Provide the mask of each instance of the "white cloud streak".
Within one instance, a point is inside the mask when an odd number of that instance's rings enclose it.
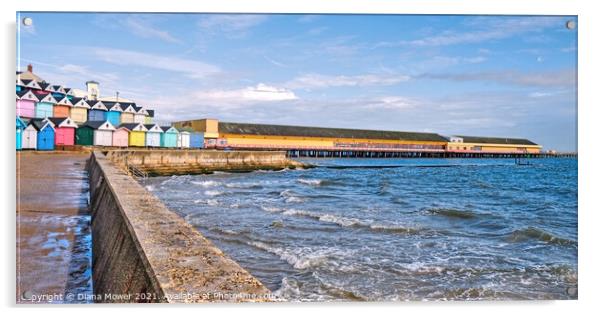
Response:
[[[96,47],[91,47],[87,50],[100,60],[113,64],[127,66],[136,66],[181,73],[187,77],[193,79],[201,79],[221,72],[220,68],[210,64],[195,60],[139,52],[135,51],[119,49]]]
[[[181,43],[181,41],[173,36],[167,31],[160,29],[152,24],[151,16],[131,15],[126,18],[121,20],[121,22],[125,28],[135,35],[144,38],[156,38],[167,42],[174,43]]]
[[[356,75],[352,76],[340,75],[336,76],[317,74],[306,74],[301,76],[297,77],[285,84],[285,86],[294,89],[300,88],[305,89],[318,89],[334,87],[354,87],[384,85],[392,85],[410,80],[410,77],[405,75],[381,74],[377,75],[373,74]]]

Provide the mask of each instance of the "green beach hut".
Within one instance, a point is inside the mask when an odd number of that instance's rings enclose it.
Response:
[[[77,128],[76,133],[76,144],[78,145],[91,146],[93,145],[94,137],[94,128],[93,128],[87,124],[82,124]]]
[[[178,137],[178,133],[179,133],[177,129],[171,126],[163,126],[160,128],[164,131],[161,135],[161,147],[174,148],[177,146]]]

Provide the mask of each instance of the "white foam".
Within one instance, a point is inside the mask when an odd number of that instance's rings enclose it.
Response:
[[[204,192],[205,195],[210,196],[217,196],[223,194],[223,192],[216,190],[208,190]]]
[[[261,205],[260,208],[265,211],[268,212],[273,213],[277,213],[282,211],[282,209],[280,208],[269,206],[267,206]]]
[[[151,192],[154,191],[154,186],[150,185],[146,185],[145,187],[147,191]]]
[[[323,180],[317,179],[298,179],[297,181],[301,183],[314,186],[318,186],[322,184],[323,182]]]
[[[217,186],[219,183],[215,181],[211,180],[207,180],[205,181],[191,181],[193,184],[201,186],[205,188]]]

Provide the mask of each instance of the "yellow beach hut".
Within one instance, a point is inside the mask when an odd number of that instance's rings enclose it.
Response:
[[[147,128],[143,124],[139,123],[126,123],[120,125],[119,128],[123,128],[127,129],[129,133],[128,140],[128,146],[140,147],[144,147],[145,145]]]

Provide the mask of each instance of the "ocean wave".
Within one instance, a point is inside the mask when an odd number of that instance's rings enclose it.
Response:
[[[577,241],[569,239],[559,237],[540,229],[533,227],[527,227],[529,228],[519,229],[514,231],[509,235],[507,239],[511,242],[522,242],[530,240],[536,240],[547,243],[552,244],[567,246],[573,245],[577,245]]]
[[[278,213],[283,211],[282,209],[277,207],[267,206],[261,205],[260,208],[265,211],[271,213]]]
[[[302,197],[298,196],[288,189],[284,190],[285,191],[280,192],[279,196],[283,198],[286,203],[299,203],[304,202],[304,199]]]
[[[326,248],[313,251],[307,248],[302,248],[295,250],[290,250],[283,248],[271,246],[264,242],[256,241],[246,242],[249,245],[273,254],[278,256],[283,260],[287,262],[296,269],[302,270],[325,264],[330,258],[342,258],[343,252],[333,248]]]
[[[309,179],[301,178],[296,180],[298,181],[297,182],[308,185],[313,186],[321,186],[329,184],[333,183],[332,182],[332,181],[320,179]]]
[[[449,208],[431,208],[426,210],[426,213],[434,215],[439,215],[444,217],[460,219],[472,219],[476,218],[478,214],[475,213],[471,211],[465,210],[461,210]]]
[[[235,182],[231,183],[228,183],[224,185],[229,188],[241,189],[245,189],[262,188],[262,187],[261,183],[257,182]]]
[[[372,220],[363,220],[351,217],[346,217],[330,214],[324,214],[308,211],[293,209],[288,209],[281,213],[287,215],[300,216],[312,218],[324,222],[336,224],[344,228],[349,227],[365,228],[377,232],[399,233],[406,234],[418,234],[421,230],[416,228],[412,228],[396,225],[374,223]]]
[[[208,190],[204,192],[205,195],[210,196],[216,196],[224,194],[224,192],[216,190]]]
[[[205,204],[211,206],[215,206],[219,205],[219,201],[216,199],[196,199],[198,200],[194,200],[193,203],[198,204]]]
[[[206,180],[204,181],[191,181],[192,184],[198,185],[205,188],[217,186],[219,183],[215,181],[211,180]]]

